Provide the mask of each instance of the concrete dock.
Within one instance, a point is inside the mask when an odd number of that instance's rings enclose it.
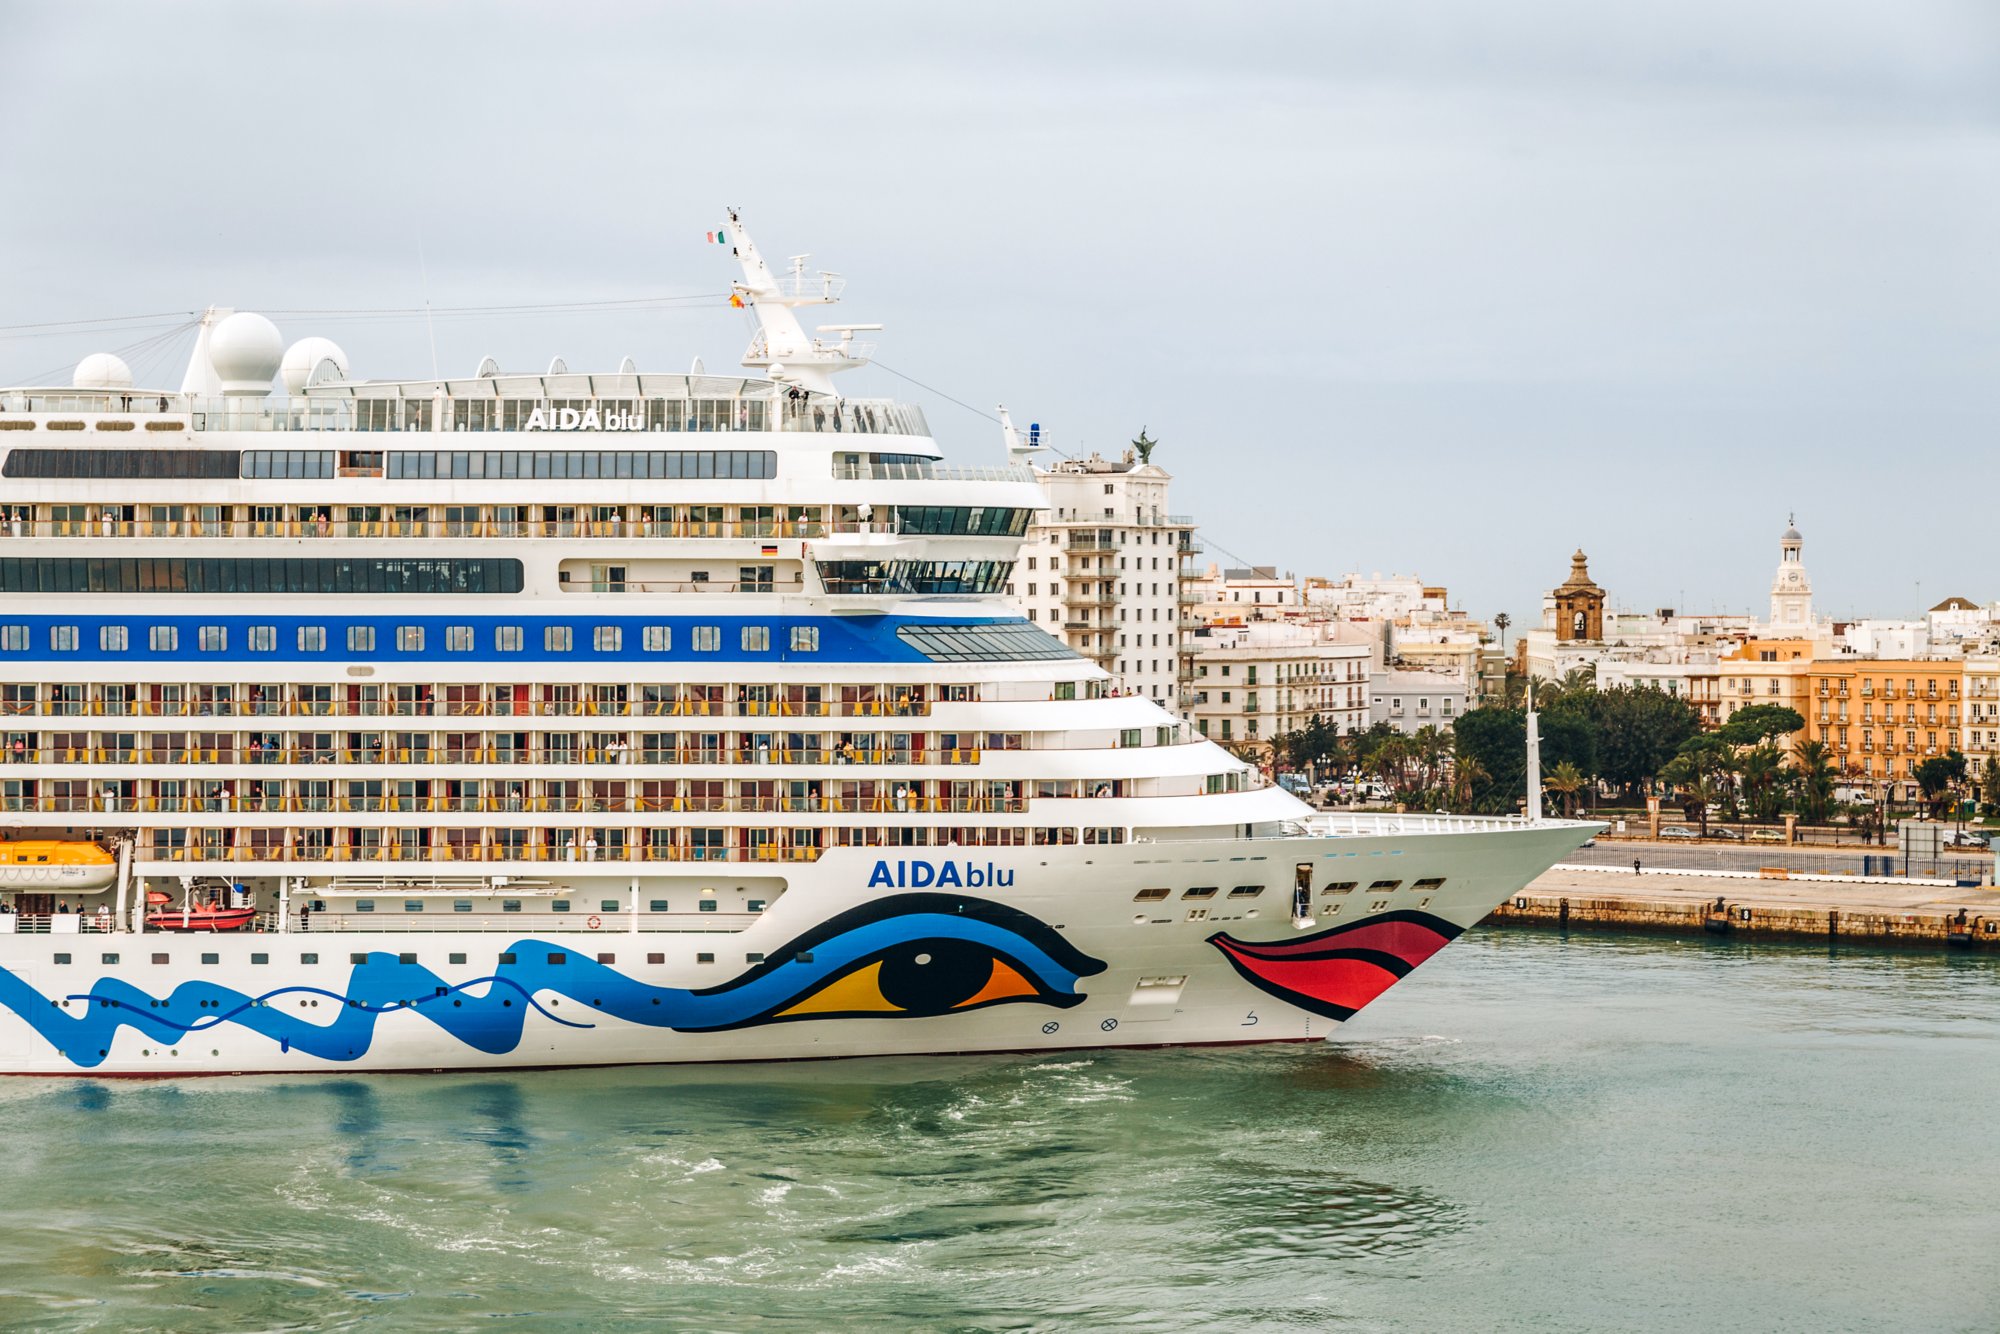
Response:
[[[1486,919],[1494,925],[1567,926],[1689,934],[1709,933],[2000,951],[2000,891],[1992,887],[1958,887],[1941,882],[1705,874],[1664,870],[1641,873],[1559,865]]]

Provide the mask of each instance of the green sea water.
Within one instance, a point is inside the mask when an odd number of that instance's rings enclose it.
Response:
[[[0,1326],[54,1330],[462,1329],[935,1330],[1995,1330],[2000,1314],[2000,958],[1484,930],[1461,940],[1364,1014],[1333,1045],[510,1075],[219,1079],[173,1083],[7,1081],[0,1085]]]

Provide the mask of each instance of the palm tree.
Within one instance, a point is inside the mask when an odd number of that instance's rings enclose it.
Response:
[[[1794,751],[1803,816],[1809,824],[1823,823],[1829,811],[1835,786],[1835,775],[1829,750],[1822,741],[1800,741]]]
[[[1490,777],[1488,773],[1475,757],[1466,753],[1458,753],[1453,760],[1451,797],[1454,808],[1460,811],[1472,810],[1474,788]]]
[[[1764,744],[1752,748],[1740,757],[1736,766],[1743,798],[1751,820],[1767,822],[1774,818],[1784,775],[1782,755],[1774,745]]]
[[[1544,788],[1557,795],[1559,807],[1566,816],[1574,814],[1574,806],[1577,795],[1585,787],[1587,780],[1574,764],[1568,761],[1563,761],[1555,766],[1543,780]]]

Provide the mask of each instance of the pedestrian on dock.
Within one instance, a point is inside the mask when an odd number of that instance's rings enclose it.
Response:
[[[1641,859],[1635,858],[1633,862],[1633,868],[1635,875],[1641,874]]]

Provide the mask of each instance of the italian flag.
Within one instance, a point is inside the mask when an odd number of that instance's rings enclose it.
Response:
[[[729,244],[726,233],[721,231],[712,231],[706,233],[707,243],[720,244]]]

